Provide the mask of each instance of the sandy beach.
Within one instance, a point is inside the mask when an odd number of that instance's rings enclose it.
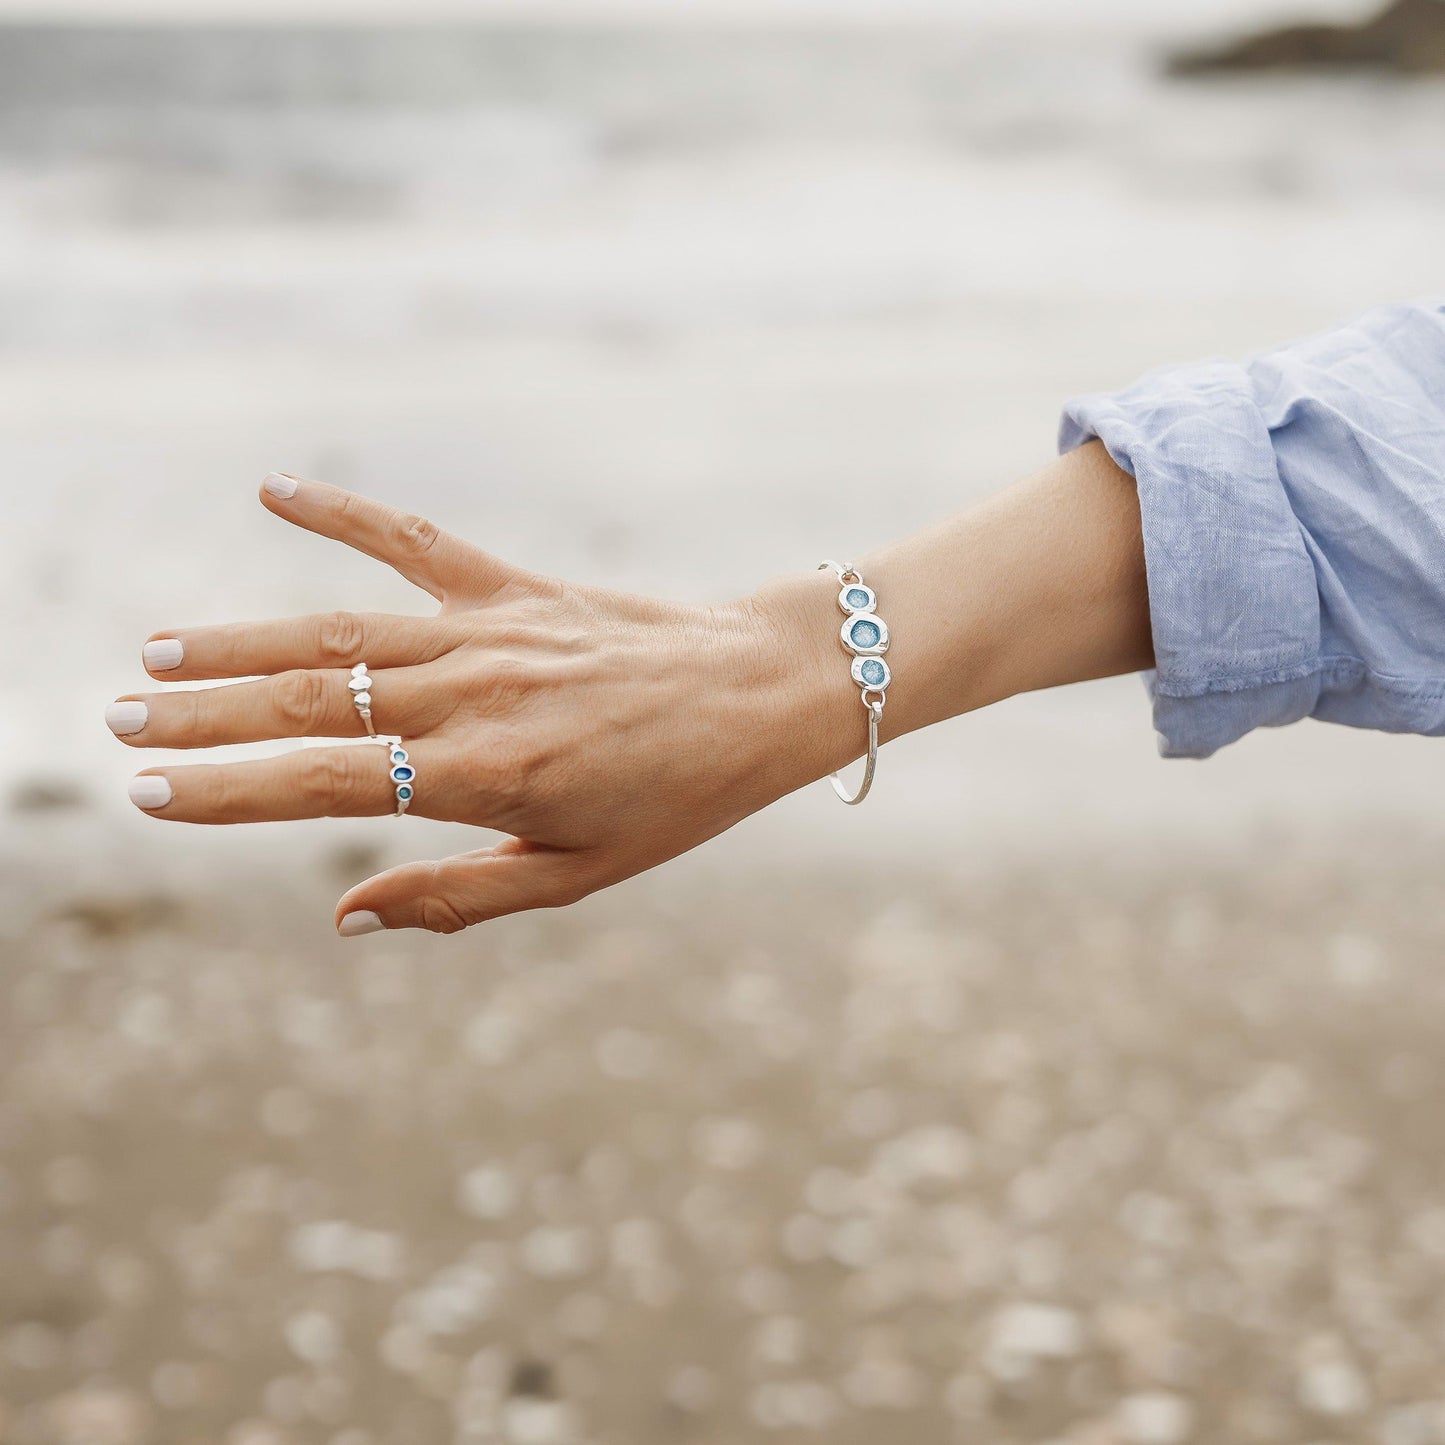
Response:
[[[226,897],[156,886],[44,908],[0,944],[0,1245],[6,1325],[0,1331],[0,1430],[7,1441],[464,1442],[982,1441],[1136,1445],[1188,1440],[1434,1442],[1445,1428],[1439,1371],[1445,1239],[1438,1144],[1444,891],[1425,841],[1376,832],[1348,859],[1288,846],[1182,876],[1145,866],[881,871],[863,891],[855,873],[776,878],[686,864],[560,914],[509,920],[460,941],[381,939],[363,952],[315,936],[335,876],[240,873]]]

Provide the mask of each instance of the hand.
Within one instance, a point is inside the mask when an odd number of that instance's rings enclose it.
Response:
[[[369,664],[376,732],[401,737],[416,769],[414,813],[475,824],[511,835],[498,845],[440,861],[408,864],[367,880],[341,898],[335,918],[343,935],[410,926],[448,933],[514,911],[565,904],[677,855],[852,757],[862,748],[862,712],[836,637],[833,579],[818,574],[737,603],[711,607],[674,604],[561,582],[511,566],[421,519],[328,485],[272,475],[262,487],[261,500],[275,515],[386,562],[442,604],[433,618],[344,613],[157,633],[144,649],[148,671],[169,680],[260,678],[227,687],[133,695],[108,709],[110,727],[132,747],[199,748],[285,737],[359,737],[366,732],[348,689],[353,664]],[[132,800],[161,819],[198,823],[226,823],[391,813],[396,803],[383,747],[309,748],[263,761],[150,769],[131,782]]]

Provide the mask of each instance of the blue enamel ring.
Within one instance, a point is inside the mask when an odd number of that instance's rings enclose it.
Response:
[[[395,815],[400,816],[406,813],[414,797],[416,770],[400,740],[389,742],[390,779],[394,786],[396,802]]]

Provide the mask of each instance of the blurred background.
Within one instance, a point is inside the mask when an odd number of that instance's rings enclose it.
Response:
[[[339,891],[385,863],[470,847],[467,834],[412,818],[187,832],[139,816],[123,796],[135,764],[100,721],[107,701],[144,685],[139,643],[160,628],[341,607],[421,611],[424,600],[369,561],[278,524],[254,500],[273,467],[366,489],[537,569],[685,598],[715,599],[912,530],[1047,461],[1061,403],[1166,362],[1250,352],[1384,301],[1439,293],[1445,200],[1445,6],[1412,0],[1360,31],[1286,33],[1210,65],[1189,58],[1293,20],[1356,26],[1373,12],[1346,0],[1097,0],[365,1],[0,0],[0,661],[0,1440],[54,1445],[739,1445],[778,1441],[1130,1445],[1445,1442],[1445,1182],[1441,1169],[1445,763],[1437,744],[1308,725],[1251,737],[1206,764],[1160,763],[1137,680],[1027,697],[889,746],[873,800],[855,817],[820,783],[678,863],[558,914],[504,920],[458,938],[332,938]]]

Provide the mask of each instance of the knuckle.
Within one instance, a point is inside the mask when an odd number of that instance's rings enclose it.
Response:
[[[354,527],[364,524],[368,510],[367,500],[355,493],[342,489],[336,489],[330,498],[337,518],[349,527]]]
[[[471,921],[462,910],[448,898],[440,896],[425,896],[420,902],[419,914],[422,927],[431,932],[449,934],[459,932],[470,926]]]
[[[536,676],[532,668],[519,657],[503,654],[488,658],[485,668],[476,675],[471,688],[472,702],[489,711],[506,711],[519,705],[536,687]]]
[[[316,749],[305,759],[301,772],[300,786],[304,796],[315,812],[322,815],[348,811],[357,791],[357,766],[352,754],[358,749]]]
[[[324,715],[326,686],[324,676],[317,672],[298,670],[282,674],[273,680],[273,701],[278,717],[285,725],[304,736],[319,724]]]
[[[400,514],[394,522],[394,541],[399,552],[414,558],[422,558],[430,554],[437,546],[441,537],[441,530],[430,520],[415,514]]]
[[[507,814],[534,799],[539,791],[543,762],[537,747],[523,735],[498,735],[485,750],[476,750],[468,762],[475,788]]]
[[[354,614],[341,609],[323,615],[318,619],[316,643],[318,652],[323,659],[334,664],[348,666],[363,659],[364,629],[360,619]]]

